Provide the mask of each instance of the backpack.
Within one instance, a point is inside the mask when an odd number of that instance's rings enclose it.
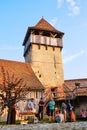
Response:
[[[68,111],[71,111],[72,109],[72,107],[70,103],[68,103],[67,106]]]

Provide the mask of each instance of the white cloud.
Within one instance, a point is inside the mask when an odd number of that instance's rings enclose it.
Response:
[[[80,7],[76,6],[73,8],[73,12],[76,16],[77,15],[80,13]]]
[[[58,8],[61,8],[64,2],[65,1],[68,5],[68,7],[67,7],[70,11],[68,14],[68,16],[77,15],[80,13],[80,6],[76,5],[78,4],[76,3],[81,1],[79,0],[77,2],[74,0],[57,0],[58,2]]]
[[[75,1],[76,0],[66,0],[66,1],[69,5],[69,9],[70,9],[72,14],[74,15],[78,15],[80,12],[80,7],[78,6],[77,5]],[[69,14],[69,16],[70,16],[70,15]]]
[[[84,54],[86,53],[84,52],[86,51],[82,50],[80,52],[68,57],[64,59],[63,58],[63,63],[66,63],[71,61],[75,59]]]
[[[58,18],[56,17],[52,19],[50,23],[51,23],[54,27],[57,22]]]
[[[61,8],[62,5],[64,0],[58,0],[58,8]]]
[[[76,4],[74,0],[66,0],[66,3],[67,1],[70,5],[70,6],[74,7]]]

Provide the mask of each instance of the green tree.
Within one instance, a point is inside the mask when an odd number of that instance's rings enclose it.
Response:
[[[14,73],[13,75],[9,75],[9,72],[7,71],[5,71],[4,67],[1,67],[2,76],[3,82],[0,86],[0,93],[1,105],[2,103],[1,108],[1,113],[7,106],[8,108],[8,113],[7,120],[7,124],[11,124],[16,122],[14,120],[13,123],[11,117],[14,116],[16,116],[11,114],[13,106],[18,102],[23,99],[26,95],[27,93],[28,95],[28,86],[24,82],[23,78],[19,78],[14,76]]]

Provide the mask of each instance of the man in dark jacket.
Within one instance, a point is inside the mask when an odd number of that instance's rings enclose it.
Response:
[[[42,120],[43,118],[43,114],[44,102],[42,97],[39,102],[39,120]]]

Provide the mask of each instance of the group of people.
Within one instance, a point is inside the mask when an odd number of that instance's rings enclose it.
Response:
[[[67,104],[64,102],[62,102],[61,107],[61,109],[58,109],[58,107],[55,107],[55,102],[53,98],[51,98],[47,105],[47,110],[46,108],[47,112],[47,116],[48,115],[50,120],[54,120],[59,123],[62,122],[66,122],[67,121],[66,117],[67,119],[67,113],[70,119],[70,121],[71,121],[75,122],[76,120],[75,114],[73,110],[73,108],[70,102],[70,100]],[[44,98],[41,97],[39,102],[40,103],[36,104],[33,98],[32,99],[28,101],[28,107],[29,111],[33,112],[37,112],[38,116],[38,119],[41,120],[43,119],[44,113],[44,107],[46,107],[44,102]],[[37,110],[36,106],[37,104],[38,106],[38,110]]]
[[[36,115],[37,115],[39,120],[42,120],[43,119],[43,115],[44,111],[43,113],[44,105],[44,100],[41,96],[39,103],[36,103],[34,99],[35,98],[33,98],[29,100],[28,101],[27,106],[27,110],[30,112],[36,113]]]
[[[62,105],[62,112],[64,115],[64,120],[66,123],[67,119],[67,115],[69,119],[71,122],[76,122],[76,117],[74,112],[73,107],[70,102],[69,100],[67,104],[63,102]]]
[[[60,109],[57,108],[59,107],[55,107],[55,101],[53,101],[53,98],[49,103],[48,101],[48,106],[49,110],[48,108],[49,111],[48,116],[55,120],[57,123],[64,122],[68,121],[67,120],[67,114],[68,116],[70,121],[76,122],[76,118],[75,114],[73,110],[73,108],[69,100],[67,104],[64,102],[63,101]]]
[[[41,120],[43,119],[44,114],[44,110],[45,104],[44,99],[45,98],[41,97],[39,102],[40,103],[36,104],[33,98],[30,100],[29,100],[27,105],[28,109],[30,112],[35,112],[33,113],[37,112],[38,114],[38,119]],[[52,97],[48,103],[49,108],[48,112],[49,110],[49,117],[50,119],[54,119],[54,112],[55,106],[55,102]],[[36,107],[36,106],[38,105],[38,111]]]

